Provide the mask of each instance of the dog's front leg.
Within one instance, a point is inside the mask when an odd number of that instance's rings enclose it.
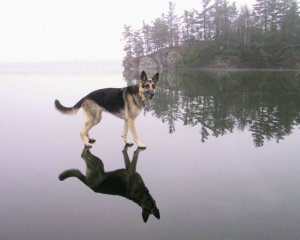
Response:
[[[123,134],[122,137],[125,142],[126,145],[132,146],[133,144],[132,142],[128,140],[127,135],[128,137],[128,119],[125,119],[124,122]]]
[[[134,141],[138,146],[140,148],[146,148],[146,145],[145,145],[140,141],[136,130],[135,125],[134,119],[129,118],[127,122],[128,122],[128,125],[133,137]]]

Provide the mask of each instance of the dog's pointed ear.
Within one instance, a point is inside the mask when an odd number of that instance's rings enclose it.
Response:
[[[147,76],[145,72],[146,71],[142,71],[141,74],[141,78],[139,79],[143,82],[145,82],[147,80]]]
[[[154,208],[153,215],[158,219],[160,219],[160,213],[158,208],[156,208],[155,210]]]
[[[145,222],[146,223],[149,217],[149,213],[147,212],[143,209],[142,215],[144,223]]]
[[[159,79],[159,73],[157,73],[152,77],[152,81],[155,83],[157,83]]]

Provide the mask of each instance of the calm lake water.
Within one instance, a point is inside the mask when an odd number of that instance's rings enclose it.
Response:
[[[162,73],[156,95],[137,120],[137,128],[141,139],[147,146],[146,150],[139,152],[136,169],[155,202],[160,214],[160,220],[151,215],[145,224],[142,217],[142,208],[136,203],[121,196],[96,193],[76,178],[59,181],[58,174],[69,169],[78,169],[85,174],[87,164],[81,157],[83,146],[79,135],[83,122],[83,115],[81,111],[75,116],[65,116],[55,111],[53,103],[57,97],[65,106],[71,106],[90,91],[105,87],[123,87],[136,81],[137,73],[125,73],[125,78],[120,67],[103,72],[97,65],[81,65],[80,71],[76,67],[60,66],[57,72],[57,66],[5,66],[0,68],[1,132],[1,159],[0,240],[30,240],[35,239],[50,240],[97,240],[135,239],[152,240],[159,239],[230,240],[300,240],[300,162],[299,158],[300,120],[300,73],[289,71],[168,71]],[[123,121],[105,113],[101,123],[90,132],[97,140],[90,152],[91,156],[101,158],[105,172],[125,168],[122,135]],[[127,150],[129,159],[133,158],[136,145]]]

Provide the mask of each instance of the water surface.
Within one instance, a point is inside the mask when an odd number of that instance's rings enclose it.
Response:
[[[160,220],[152,216],[144,224],[141,206],[125,197],[96,193],[76,178],[69,178],[62,182],[58,178],[59,174],[68,169],[78,169],[85,174],[86,165],[81,156],[83,147],[79,134],[84,119],[81,112],[72,117],[61,115],[54,109],[53,102],[57,97],[64,105],[72,105],[84,95],[95,89],[105,87],[122,87],[135,82],[136,73],[126,74],[124,79],[121,71],[104,72],[96,70],[89,74],[76,73],[62,74],[61,68],[59,74],[40,71],[36,74],[20,72],[16,74],[11,70],[0,75],[1,125],[1,165],[2,173],[0,207],[0,240],[52,239],[112,239],[201,239],[232,240],[236,239],[289,240],[300,239],[299,141],[300,105],[299,76],[297,72],[271,71],[267,72],[211,71],[170,71],[162,73],[157,94],[137,120],[138,132],[147,149],[139,153],[136,169],[160,211]],[[124,122],[108,114],[104,114],[100,124],[90,132],[97,140],[90,152],[102,160],[105,171],[114,171],[125,167],[121,134]],[[136,145],[128,150],[129,159],[133,158]]]

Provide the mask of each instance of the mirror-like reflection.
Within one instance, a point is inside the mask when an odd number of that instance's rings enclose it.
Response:
[[[100,240],[132,239],[153,240],[197,239],[206,240],[218,239],[243,240],[294,240],[300,237],[300,190],[298,186],[300,181],[299,140],[300,136],[299,121],[299,76],[294,72],[189,72],[162,72],[163,81],[158,84],[159,89],[148,107],[146,116],[139,116],[138,130],[150,147],[139,154],[137,168],[163,216],[159,221],[152,214],[145,225],[141,216],[142,208],[132,201],[120,196],[96,193],[74,176],[62,182],[58,181],[58,174],[70,168],[78,168],[86,177],[84,160],[80,158],[83,147],[78,135],[81,127],[82,113],[69,122],[53,110],[53,100],[59,93],[67,105],[90,90],[108,87],[122,87],[126,84],[120,80],[119,71],[111,75],[56,75],[56,69],[52,69],[53,74],[37,75],[25,74],[0,76],[0,100],[5,103],[1,109],[2,143],[0,215],[0,240],[51,240],[56,239],[71,240]],[[119,119],[107,113],[100,127],[91,133],[100,141],[89,151],[102,159],[106,172],[124,168],[122,151],[123,143],[119,139],[122,126]],[[255,148],[252,142],[253,126],[259,126],[259,108],[266,117],[261,118],[262,131],[272,133],[270,142],[264,139],[264,147]],[[210,134],[202,145],[200,131],[203,126]],[[168,134],[168,124],[174,116],[174,134]],[[275,135],[282,132],[283,139],[277,145]],[[245,123],[244,131],[240,130],[238,124],[243,119]],[[130,161],[136,147],[128,148]],[[216,139],[212,134],[219,134]],[[289,130],[291,135],[285,135]]]
[[[252,134],[254,145],[257,147],[263,146],[266,140],[274,139],[278,142],[288,135],[292,133],[293,128],[300,124],[300,73],[293,71],[183,71],[170,70],[161,74],[161,81],[155,97],[152,102],[149,102],[145,111],[149,112],[169,125],[169,133],[175,132],[177,122],[181,121],[184,125],[197,126],[201,136],[201,141],[204,142],[211,136],[217,137],[231,132],[235,129],[242,130],[248,129]],[[125,78],[129,81],[133,81],[133,78],[137,76],[137,73],[126,73]]]
[[[152,213],[157,219],[160,219],[160,213],[155,201],[151,195],[147,187],[146,187],[140,174],[136,172],[136,168],[139,155],[142,149],[138,148],[135,151],[131,162],[127,151],[129,146],[127,144],[122,151],[125,164],[125,169],[119,169],[107,172],[105,171],[103,161],[99,158],[90,152],[90,148],[86,147],[83,150],[81,156],[86,164],[86,176],[77,169],[70,169],[63,172],[59,175],[59,179],[62,181],[70,177],[76,177],[87,186],[97,193],[122,196],[138,204],[142,209],[142,216],[145,223]]]

